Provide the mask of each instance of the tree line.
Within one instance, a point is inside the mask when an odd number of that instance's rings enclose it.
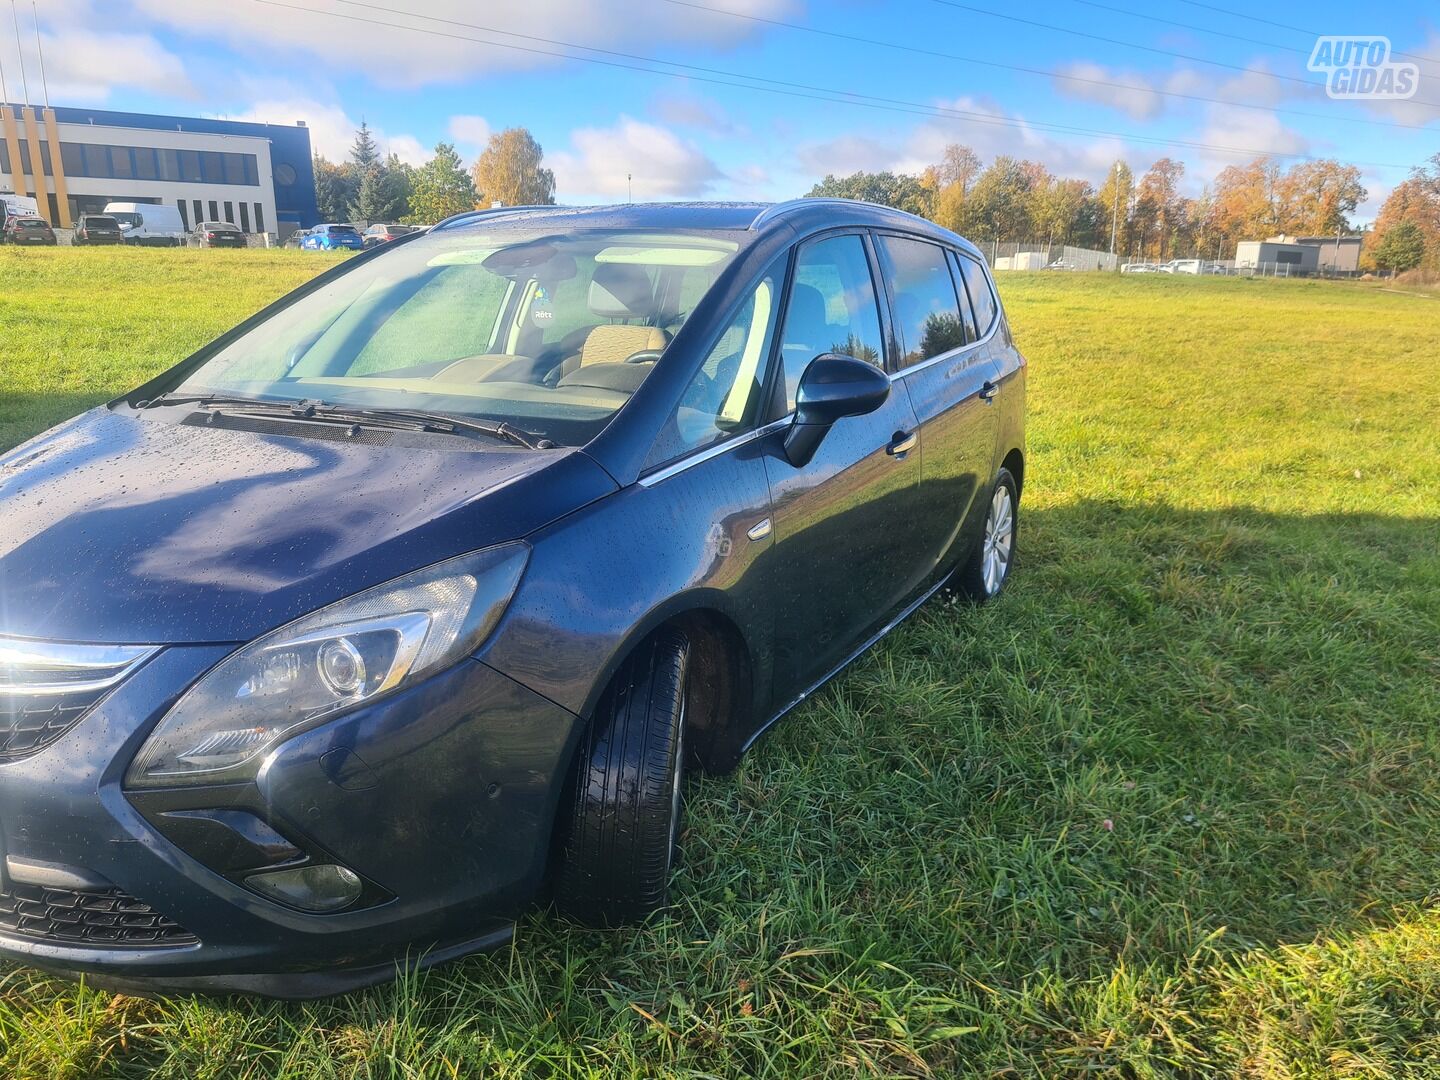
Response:
[[[986,166],[970,147],[952,143],[937,162],[916,175],[887,172],[826,176],[808,195],[866,199],[922,215],[979,243],[1002,241],[1044,242],[1115,251],[1125,256],[1161,260],[1187,255],[1215,259],[1232,256],[1236,242],[1284,234],[1302,236],[1355,235],[1351,216],[1367,194],[1357,167],[1330,158],[1301,162],[1286,168],[1267,156],[1224,168],[1193,198],[1180,191],[1186,165],[1169,157],[1159,159],[1137,180],[1128,164],[1118,160],[1098,189],[1085,180],[1055,176],[1040,163],[1001,155]],[[1403,270],[1422,265],[1440,268],[1440,154],[1392,193],[1365,238],[1364,258],[1368,267]]]
[[[807,194],[867,200],[919,214],[978,242],[1023,241],[1113,250],[1124,256],[1159,260],[1187,256],[1217,259],[1232,256],[1236,242],[1283,234],[1305,236],[1354,235],[1351,216],[1367,195],[1358,168],[1329,158],[1283,166],[1268,156],[1224,168],[1194,198],[1180,192],[1186,165],[1169,157],[1158,159],[1138,180],[1125,162],[1117,160],[1098,189],[1086,180],[1056,176],[1040,163],[1001,154],[986,165],[971,147],[951,143],[937,162],[918,173],[858,172],[842,177],[828,175]],[[493,205],[553,205],[556,195],[554,173],[543,165],[543,149],[528,130],[519,126],[493,134],[474,164],[467,169],[452,143],[440,142],[425,165],[412,167],[391,154],[383,157],[367,124],[361,123],[346,161],[334,164],[318,154],[314,158],[317,201],[323,220],[431,224],[457,212]],[[1417,267],[1440,270],[1440,154],[1436,154],[1390,194],[1364,240],[1362,266],[1402,271]]]
[[[551,205],[556,201],[553,171],[543,167],[543,149],[527,129],[517,127],[493,134],[475,163],[467,169],[452,143],[438,142],[430,159],[419,167],[408,165],[392,153],[383,157],[367,123],[362,121],[346,160],[335,164],[318,153],[313,158],[318,213],[323,220],[420,224],[433,224],[453,214],[498,203],[506,205]]]

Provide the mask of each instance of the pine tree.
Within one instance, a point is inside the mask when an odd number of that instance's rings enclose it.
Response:
[[[378,146],[366,122],[362,119],[362,124],[356,132],[350,153],[350,162],[358,174],[380,165],[381,158]]]
[[[453,145],[444,142],[437,144],[433,157],[425,165],[414,171],[413,182],[409,199],[409,213],[404,220],[412,224],[433,224],[453,214],[473,209],[476,205],[476,193],[471,176],[465,169]]]

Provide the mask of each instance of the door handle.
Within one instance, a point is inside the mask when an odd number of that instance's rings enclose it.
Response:
[[[886,448],[887,454],[897,457],[902,457],[916,446],[918,439],[918,432],[912,432],[908,433],[898,432]]]
[[[979,391],[978,396],[981,400],[991,404],[1000,385],[992,380],[986,380]]]

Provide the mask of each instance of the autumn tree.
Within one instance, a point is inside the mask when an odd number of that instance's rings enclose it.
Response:
[[[1280,231],[1282,223],[1279,201],[1280,169],[1274,161],[1261,156],[1242,166],[1228,166],[1217,175],[1213,188],[1215,224],[1228,245],[1246,239],[1263,239]]]
[[[1172,251],[1177,232],[1183,225],[1183,199],[1179,191],[1179,183],[1184,171],[1184,164],[1169,158],[1163,158],[1153,164],[1142,178],[1137,189],[1134,210],[1134,224],[1140,251],[1148,254],[1153,237],[1155,255],[1163,261]]]
[[[977,178],[965,201],[959,231],[973,238],[1023,240],[1031,237],[1034,227],[1030,212],[1029,199],[1034,171],[1033,164],[1019,161],[1009,156],[999,156]]]
[[[1393,189],[1377,215],[1373,231],[1367,241],[1367,263],[1379,265],[1378,251],[1395,229],[1404,224],[1413,224],[1424,240],[1421,266],[1440,269],[1440,153],[1425,165],[1414,170],[1409,178]]]
[[[926,216],[945,227],[954,229],[960,224],[964,201],[982,167],[981,159],[970,147],[959,144],[948,144],[943,152],[940,162],[927,168],[921,179],[922,186],[927,189],[929,200]]]
[[[513,127],[492,135],[486,147],[472,168],[473,184],[479,205],[551,205],[555,203],[555,181],[553,171],[542,167],[543,149],[526,128]]]
[[[1280,180],[1278,193],[1282,231],[1298,235],[1332,235],[1349,227],[1349,216],[1367,196],[1367,189],[1362,185],[1360,170],[1354,165],[1343,165],[1332,158],[1297,163]]]
[[[443,142],[436,145],[434,156],[414,173],[413,186],[409,201],[410,213],[404,220],[411,224],[433,224],[449,216],[475,208],[477,201],[473,180],[470,174],[464,167],[453,145]]]

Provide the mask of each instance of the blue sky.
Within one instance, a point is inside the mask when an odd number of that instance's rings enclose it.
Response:
[[[470,158],[492,130],[523,124],[542,142],[563,202],[625,199],[627,172],[636,198],[781,198],[802,193],[824,173],[883,168],[917,171],[951,141],[971,145],[986,159],[1002,153],[1040,160],[1058,173],[1100,181],[1117,155],[1140,171],[1161,155],[1185,161],[1187,187],[1194,193],[1221,168],[1263,151],[1360,161],[1370,196],[1357,217],[1367,219],[1409,167],[1440,151],[1440,8],[1410,0],[1368,6],[1327,1],[1279,6],[1220,0],[1047,0],[1023,6],[1004,0],[524,0],[365,0],[38,0],[51,103],[309,123],[318,150],[339,158],[362,116],[404,158],[419,163],[438,140],[452,141]],[[1305,68],[1316,34],[1384,35],[1420,66],[1415,101],[1347,102],[1326,97],[1323,76]],[[20,97],[15,33],[0,0],[0,55],[12,100]],[[20,28],[32,98],[40,97],[30,0],[19,0]],[[834,99],[837,91],[866,96],[872,108]]]

